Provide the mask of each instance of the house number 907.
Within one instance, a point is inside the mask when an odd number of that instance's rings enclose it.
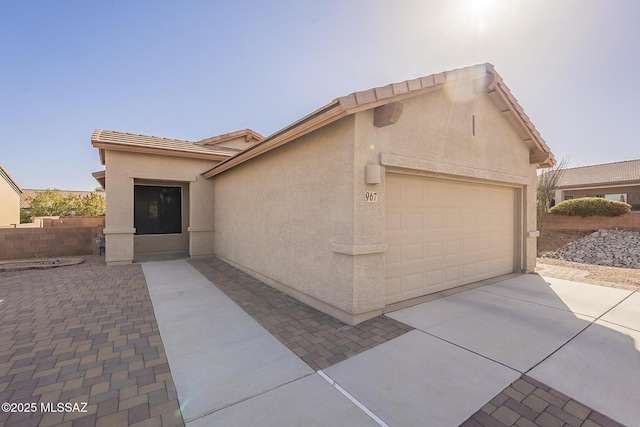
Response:
[[[365,202],[372,202],[374,203],[378,201],[377,199],[378,197],[377,192],[373,192],[367,191],[365,193]]]

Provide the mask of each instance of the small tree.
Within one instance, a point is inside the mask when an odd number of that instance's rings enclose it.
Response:
[[[31,222],[31,215],[29,211],[24,209],[20,209],[20,223],[22,224]]]
[[[43,216],[68,216],[74,211],[76,215],[87,216],[97,216],[104,215],[106,203],[105,198],[95,193],[91,193],[85,196],[80,196],[72,194],[65,196],[58,189],[49,189],[39,192],[36,196],[31,199],[29,215],[32,217]]]
[[[90,216],[100,216],[105,214],[106,202],[104,197],[95,193],[91,193],[87,195],[82,197],[75,196],[74,205],[73,205],[77,215]]]
[[[546,214],[551,206],[551,202],[554,197],[560,181],[569,162],[567,158],[563,158],[561,161],[556,163],[553,167],[545,169],[538,175],[537,184],[537,229],[540,233],[543,230],[546,218]]]
[[[30,217],[49,216],[61,216],[68,215],[72,209],[69,208],[68,198],[64,197],[60,190],[56,189],[49,189],[38,192],[30,201]]]

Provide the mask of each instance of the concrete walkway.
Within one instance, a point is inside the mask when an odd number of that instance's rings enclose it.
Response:
[[[223,425],[328,425],[451,426],[552,425],[619,426],[613,419],[631,426],[640,418],[639,406],[640,360],[636,342],[640,342],[640,297],[631,291],[526,275],[404,309],[387,315],[416,329],[316,373],[184,260],[142,264],[185,421],[190,426]]]
[[[143,268],[177,390],[183,416],[188,426],[232,425],[328,425],[375,426],[375,422],[262,327],[184,260],[144,263]]]

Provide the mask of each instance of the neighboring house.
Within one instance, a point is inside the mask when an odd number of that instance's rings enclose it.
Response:
[[[582,197],[603,197],[615,200],[622,200],[632,205],[633,210],[640,210],[640,159],[565,169],[556,192],[555,202]]]
[[[481,64],[342,96],[265,139],[248,130],[194,142],[99,130],[91,137],[105,167],[103,178],[108,200],[106,216],[107,264],[130,263],[142,254],[162,251],[187,252],[191,256],[214,255],[310,305],[352,325],[378,315],[393,304],[438,291],[506,274],[534,271],[536,259],[536,169],[554,164],[553,154],[491,64]]]
[[[31,201],[41,192],[45,191],[47,190],[31,189],[24,189],[22,194],[20,198],[20,207],[23,211],[30,212]],[[61,197],[67,197],[71,195],[82,197],[88,196],[94,193],[102,197],[105,197],[105,192],[101,191],[86,191],[64,190],[59,190]]]
[[[20,198],[23,191],[15,181],[11,177],[5,169],[0,164],[0,226],[12,225],[13,224],[20,224]]]

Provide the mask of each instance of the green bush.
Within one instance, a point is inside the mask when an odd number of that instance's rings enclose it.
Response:
[[[554,214],[570,216],[579,216],[583,217],[590,216],[617,216],[631,211],[631,206],[626,203],[618,201],[595,197],[586,197],[576,199],[566,200],[556,205],[549,211]]]

